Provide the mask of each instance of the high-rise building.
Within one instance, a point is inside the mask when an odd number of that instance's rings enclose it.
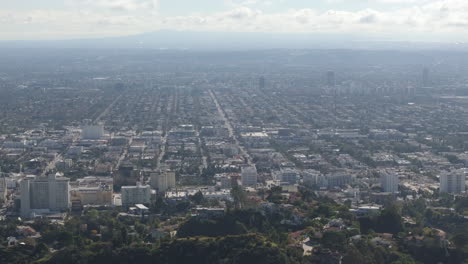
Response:
[[[151,173],[150,178],[150,183],[151,187],[157,190],[162,193],[165,192],[170,189],[174,188],[176,185],[175,172],[173,171],[164,169],[159,172]]]
[[[6,178],[2,176],[2,174],[0,171],[0,203],[5,201],[6,200],[7,188]]]
[[[82,127],[82,135],[81,133],[82,139],[89,140],[96,140],[101,139],[104,135],[104,126],[101,124],[97,124],[99,125],[86,125]]]
[[[21,195],[21,216],[26,218],[30,217],[32,213],[39,212],[37,213],[60,211],[66,210],[70,208],[70,196],[69,189],[70,191],[69,179],[57,174],[52,174],[47,177],[28,177],[22,180],[20,185]]]
[[[255,166],[254,165],[252,166],[241,167],[241,181],[243,186],[256,186],[257,182],[257,170]]]
[[[142,185],[138,182],[136,186],[122,186],[121,191],[121,196],[122,206],[126,207],[131,206],[135,204],[149,204],[151,200],[151,189],[149,185]]]
[[[328,71],[327,74],[327,86],[332,87],[334,87],[336,83],[335,78],[335,73],[332,71]]]
[[[460,170],[454,170],[449,172],[445,172],[440,175],[440,192],[451,193],[465,193],[466,175],[464,168]]]
[[[265,79],[262,75],[259,79],[259,87],[260,89],[264,89],[265,87]]]
[[[430,86],[429,71],[428,67],[423,69],[422,78],[422,83],[423,87],[427,87]]]
[[[384,192],[393,193],[397,193],[398,191],[398,186],[399,182],[398,175],[395,171],[391,170],[385,170],[387,171],[382,171],[380,174],[381,187],[383,191]]]

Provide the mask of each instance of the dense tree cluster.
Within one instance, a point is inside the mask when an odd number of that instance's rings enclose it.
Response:
[[[467,221],[459,215],[466,211],[466,198],[441,197],[436,201],[440,206],[452,204],[456,209],[451,212],[442,212],[428,206],[426,201],[421,199],[390,205],[374,216],[357,217],[349,212],[349,205],[341,205],[328,198],[319,197],[309,189],[301,188],[294,200],[283,198],[280,189],[274,188],[265,194],[269,202],[253,208],[243,206],[248,199],[247,194],[239,188],[234,188],[235,204],[223,214],[206,212],[196,216],[188,215],[191,205],[210,203],[202,194],[198,193],[183,201],[172,202],[161,198],[153,205],[152,210],[161,212],[158,217],[130,217],[113,210],[88,210],[82,216],[69,216],[63,225],[41,218],[27,223],[42,235],[38,238],[27,238],[15,246],[0,246],[0,263],[162,263],[280,263],[295,264],[324,263],[406,264],[421,263],[463,263],[468,257]],[[19,219],[6,219],[0,226],[0,239],[4,241],[17,234],[16,227],[23,224]],[[302,246],[307,239],[314,251],[305,255]],[[403,216],[413,218],[416,222],[408,226]]]

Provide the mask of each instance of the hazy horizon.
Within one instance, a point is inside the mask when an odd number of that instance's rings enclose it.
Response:
[[[159,31],[115,37],[98,37],[67,39],[35,40],[0,40],[0,48],[65,48],[98,49],[116,48],[121,49],[148,49],[171,50],[242,50],[297,49],[311,50],[318,49],[378,50],[433,50],[464,51],[468,50],[467,43],[427,41],[396,41],[374,38],[362,35],[347,34],[299,33],[241,32],[178,31],[174,30],[163,30]]]

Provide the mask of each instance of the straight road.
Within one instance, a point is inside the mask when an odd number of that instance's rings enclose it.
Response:
[[[237,145],[241,152],[244,157],[246,157],[248,165],[252,165],[253,164],[252,160],[250,156],[243,146],[240,144],[238,139],[235,133],[234,134],[234,130],[230,121],[227,117],[224,110],[219,103],[216,97],[211,89],[209,91],[210,95],[216,106],[219,114],[223,119],[227,127],[229,132],[229,136],[234,139],[235,144]]]

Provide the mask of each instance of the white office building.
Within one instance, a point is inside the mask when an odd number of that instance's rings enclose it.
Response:
[[[445,172],[440,175],[440,192],[451,193],[457,194],[460,193],[465,193],[466,175],[464,168],[460,170],[456,170],[448,172]]]
[[[247,166],[241,168],[241,181],[243,186],[256,186],[257,182],[257,176],[258,178],[257,170],[255,166]]]
[[[32,214],[36,213],[40,214],[45,213],[67,211],[70,207],[70,190],[69,179],[57,174],[52,174],[47,177],[40,177],[30,176],[22,180],[20,185],[21,195],[21,216],[28,219]]]
[[[136,204],[149,204],[151,199],[151,189],[149,185],[142,185],[138,182],[136,186],[122,186],[121,190],[121,194],[122,206],[126,207],[135,205]]]
[[[150,183],[151,187],[162,193],[167,191],[167,190],[175,188],[176,185],[175,172],[170,170],[162,170],[158,173],[159,172],[151,173],[150,176]]]
[[[396,193],[398,192],[398,188],[399,180],[398,175],[395,171],[391,170],[384,170],[386,171],[381,171],[380,174],[381,187],[384,193],[385,192],[392,193]]]
[[[99,125],[86,125],[82,127],[82,135],[81,133],[82,139],[89,140],[96,140],[101,139],[104,135],[104,126],[101,124],[97,124]]]

